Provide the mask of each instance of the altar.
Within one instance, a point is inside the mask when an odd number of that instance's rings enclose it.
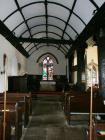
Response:
[[[54,81],[40,81],[40,91],[55,91],[56,89],[56,82]]]

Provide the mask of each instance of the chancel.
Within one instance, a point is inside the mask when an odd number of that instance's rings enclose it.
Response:
[[[0,3],[0,140],[70,140],[105,140],[105,0],[50,0],[44,0],[40,1],[32,0],[1,0]]]

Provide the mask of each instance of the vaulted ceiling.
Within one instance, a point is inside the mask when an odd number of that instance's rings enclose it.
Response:
[[[78,39],[82,36],[83,39],[83,35],[87,33],[88,35],[87,28],[88,28],[90,33],[91,28],[95,28],[91,26],[91,23],[94,27],[92,20],[97,14],[98,18],[93,20],[98,20],[100,15],[100,11],[104,11],[105,7],[102,10],[102,6],[105,5],[105,0],[0,0],[0,33],[6,37],[21,53],[27,57],[31,55],[36,51],[38,51],[43,47],[47,46],[51,47],[55,47],[56,49],[61,51],[64,55],[67,55],[70,51],[72,47]]]

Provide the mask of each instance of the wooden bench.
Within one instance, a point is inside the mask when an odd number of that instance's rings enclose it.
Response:
[[[18,93],[13,92],[11,93],[12,92],[7,92],[7,96],[11,96],[14,97],[15,96],[17,98],[26,96],[28,101],[29,113],[30,116],[32,113],[32,96],[31,92],[29,93],[20,93],[22,92]]]
[[[27,127],[29,120],[29,108],[28,104],[29,106],[28,102],[28,98],[25,96],[20,97],[22,96],[18,97],[20,96],[16,96],[16,97],[9,94],[7,94],[6,101],[7,99],[6,103],[9,104],[11,104],[12,105],[17,103],[18,101],[20,108],[21,106],[23,117],[24,128],[25,127]],[[4,104],[4,97],[2,97],[4,96],[0,97],[0,104]]]
[[[69,109],[70,105],[70,99],[73,98],[79,97],[80,98],[84,96],[88,98],[90,95],[90,94],[78,92],[74,90],[71,90],[71,91],[64,94],[64,112],[67,113]]]
[[[11,128],[9,124],[7,123],[9,122],[6,122],[5,131],[6,131],[5,135],[5,139],[8,140],[12,139],[11,138],[11,130],[10,132]],[[0,113],[0,140],[3,140],[3,113]]]
[[[103,136],[102,131],[104,131],[105,132],[105,122],[103,123],[94,123],[93,130],[94,140],[105,140],[105,133],[104,134]]]
[[[94,122],[96,121],[93,122],[92,133],[92,140],[105,140],[105,122],[96,122],[98,121]],[[90,133],[88,128],[87,135],[87,140],[89,140],[89,135]]]
[[[13,127],[15,128],[15,132],[14,136],[16,140],[20,140],[20,139],[22,135],[22,109],[19,105],[19,103],[14,103],[16,104],[6,104],[6,137],[7,136],[9,135],[7,135],[9,132],[10,134]],[[4,105],[2,104],[0,104],[0,113],[4,114],[3,113],[4,111]],[[11,140],[12,138],[12,134],[11,137],[7,138],[9,137],[6,138],[6,140]],[[7,132],[7,129],[10,125],[10,127]]]
[[[3,138],[3,116],[4,115],[0,114],[0,140],[4,139]]]
[[[76,115],[89,115],[90,111],[90,96],[88,96],[84,94],[82,95],[83,94],[76,96],[74,96],[68,95],[68,101],[66,105],[66,109],[65,113],[67,117],[69,123],[70,123],[71,117],[71,116]],[[101,99],[99,98],[93,98],[93,114],[95,115],[99,114],[101,115],[105,115],[105,107]]]

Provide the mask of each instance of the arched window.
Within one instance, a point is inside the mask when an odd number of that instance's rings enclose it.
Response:
[[[43,61],[43,68],[42,79],[45,80],[53,80],[53,61],[48,55]]]

